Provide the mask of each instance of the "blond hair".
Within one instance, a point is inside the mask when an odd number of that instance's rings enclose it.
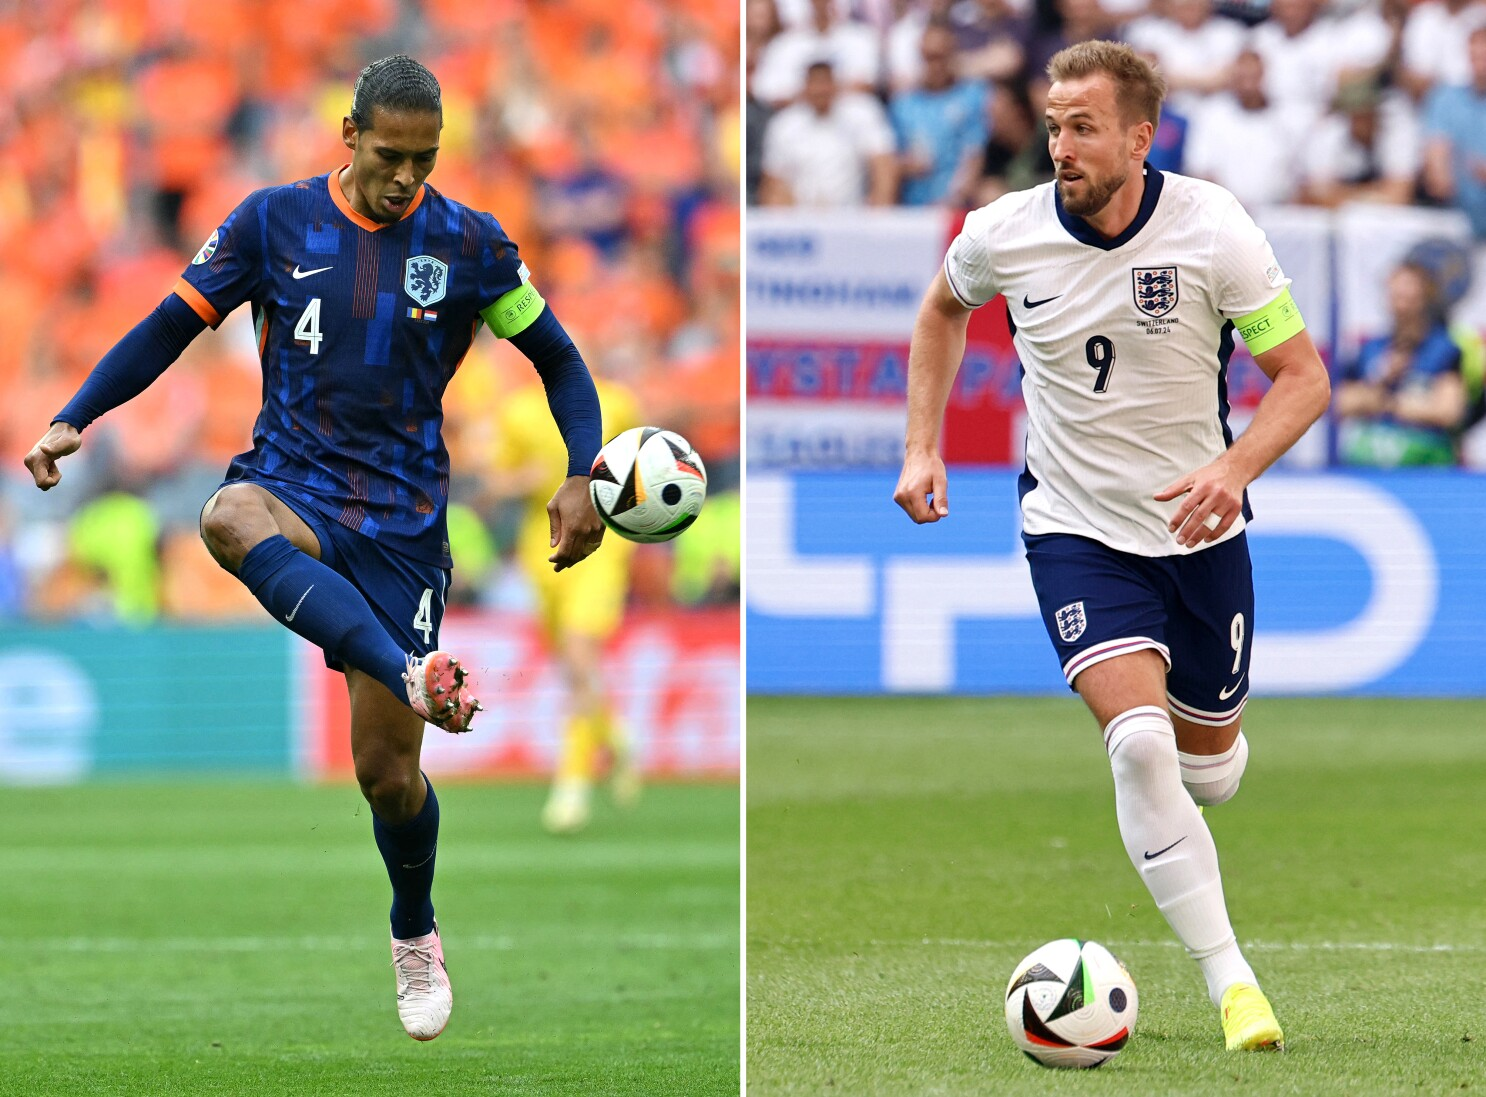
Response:
[[[1166,93],[1166,83],[1158,69],[1126,44],[1103,40],[1089,40],[1067,47],[1053,56],[1047,67],[1047,74],[1052,83],[1074,80],[1097,74],[1108,75],[1115,85],[1117,103],[1127,124],[1142,119],[1150,121],[1154,127],[1159,124],[1161,106]]]

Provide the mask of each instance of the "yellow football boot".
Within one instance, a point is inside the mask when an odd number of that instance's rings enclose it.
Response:
[[[1229,987],[1224,993],[1221,1004],[1221,1015],[1227,1050],[1283,1050],[1284,1036],[1269,1001],[1258,987],[1244,983],[1237,983]]]

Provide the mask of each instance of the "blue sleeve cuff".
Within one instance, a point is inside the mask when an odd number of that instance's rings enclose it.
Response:
[[[81,431],[102,415],[140,394],[170,366],[207,324],[185,300],[172,293],[144,319],[121,338],[99,362],[73,398],[52,420],[70,424]]]
[[[532,361],[546,389],[550,410],[567,447],[569,458],[567,475],[589,475],[603,441],[601,409],[593,379],[576,346],[553,314],[549,305],[531,325],[508,340]]]

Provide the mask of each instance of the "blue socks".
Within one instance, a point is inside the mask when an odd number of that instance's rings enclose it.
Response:
[[[257,544],[245,555],[237,575],[275,619],[346,664],[374,676],[401,700],[407,695],[402,677],[406,667],[406,655],[380,625],[364,597],[355,586],[331,568],[295,547],[286,537],[277,534]],[[399,824],[388,824],[372,812],[374,836],[395,894],[390,912],[392,935],[401,941],[432,932],[434,912],[430,898],[439,823],[439,804],[425,775],[426,800],[416,817]]]
[[[430,781],[423,775],[427,791],[424,806],[411,820],[395,825],[386,823],[373,812],[373,829],[376,842],[387,869],[394,896],[390,912],[392,936],[402,941],[431,933],[434,923],[434,912],[431,896],[439,822],[439,805]]]
[[[367,602],[355,586],[331,568],[295,547],[286,537],[277,534],[255,545],[244,557],[237,576],[276,620],[348,665],[376,677],[401,700],[407,696],[402,676],[406,668],[406,655],[380,625]]]

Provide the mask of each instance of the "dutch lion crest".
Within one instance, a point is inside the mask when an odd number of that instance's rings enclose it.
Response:
[[[1135,302],[1140,311],[1152,317],[1160,318],[1170,312],[1178,302],[1178,268],[1174,266],[1156,268],[1137,268],[1132,271]]]
[[[424,308],[444,299],[446,291],[448,268],[445,263],[431,256],[419,255],[408,259],[405,266],[404,290]]]

